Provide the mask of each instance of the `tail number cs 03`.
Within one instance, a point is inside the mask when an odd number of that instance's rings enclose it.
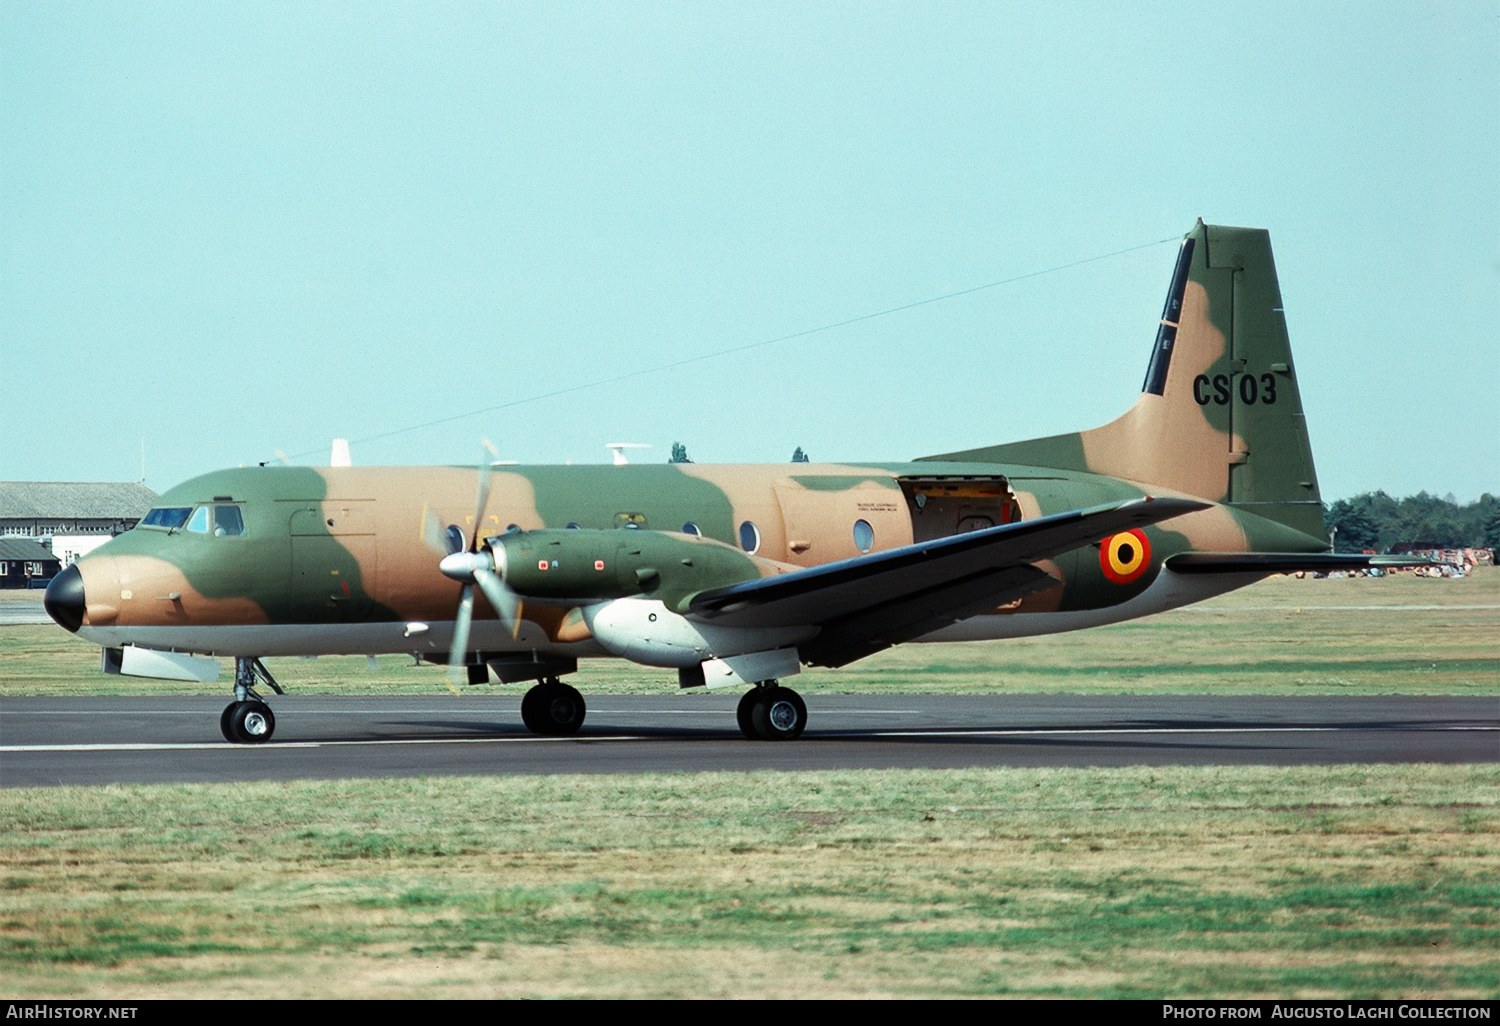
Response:
[[[1196,403],[1202,407],[1211,404],[1226,405],[1231,401],[1233,391],[1238,391],[1241,402],[1246,405],[1253,405],[1258,402],[1263,405],[1274,405],[1277,399],[1276,378],[1269,372],[1256,377],[1252,374],[1240,375],[1237,389],[1231,389],[1231,375],[1219,374],[1212,377],[1202,374],[1195,376],[1193,383],[1193,396]]]

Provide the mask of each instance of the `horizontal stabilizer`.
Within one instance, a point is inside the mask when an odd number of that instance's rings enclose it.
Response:
[[[1262,575],[1274,573],[1347,571],[1377,568],[1395,568],[1432,565],[1431,559],[1363,554],[1304,553],[1210,553],[1194,552],[1169,556],[1164,564],[1171,572],[1182,574],[1252,573]]]
[[[805,662],[836,666],[917,637],[1057,583],[1033,563],[1098,541],[1104,537],[1206,508],[1206,503],[1174,498],[1144,498],[1017,522],[702,592],[691,599],[687,614],[693,620],[731,627],[821,626],[819,635],[799,648]]]

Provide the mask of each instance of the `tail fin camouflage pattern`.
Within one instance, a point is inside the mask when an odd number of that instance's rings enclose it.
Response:
[[[1122,417],[1093,430],[935,456],[928,459],[1019,464],[1082,471],[1117,477],[1236,506],[1316,538],[1324,537],[1321,504],[1267,230],[1204,225],[1200,220],[1183,242],[1140,397]]]

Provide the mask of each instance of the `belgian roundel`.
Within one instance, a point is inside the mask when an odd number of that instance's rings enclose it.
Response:
[[[1150,565],[1151,551],[1150,544],[1145,534],[1138,528],[1105,538],[1100,546],[1100,566],[1106,578],[1115,584],[1127,584],[1140,578]]]

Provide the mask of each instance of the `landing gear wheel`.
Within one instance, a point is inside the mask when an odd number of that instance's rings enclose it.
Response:
[[[223,709],[220,719],[221,733],[225,740],[237,744],[237,740],[232,732],[231,721],[233,715],[242,702],[232,702]]]
[[[807,711],[802,698],[793,690],[776,685],[769,687],[759,687],[751,693],[750,718],[754,738],[770,741],[792,740],[800,736],[807,725]]]
[[[265,684],[279,695],[285,693],[258,657],[242,657],[236,657],[234,699],[223,711],[220,718],[221,733],[227,741],[237,744],[257,744],[269,741],[275,730],[275,718],[270,708],[255,691],[256,685]]]
[[[534,733],[546,736],[566,736],[576,733],[580,728],[586,715],[586,705],[581,694],[571,686],[553,680],[540,683],[529,690],[522,700],[521,713],[525,726]]]
[[[740,730],[747,739],[754,740],[759,739],[752,718],[752,712],[757,696],[762,689],[758,686],[743,694],[737,708],[737,722]]]
[[[221,731],[227,740],[241,744],[253,744],[264,743],[270,740],[275,730],[275,717],[268,705],[258,699],[231,703],[221,715]]]

